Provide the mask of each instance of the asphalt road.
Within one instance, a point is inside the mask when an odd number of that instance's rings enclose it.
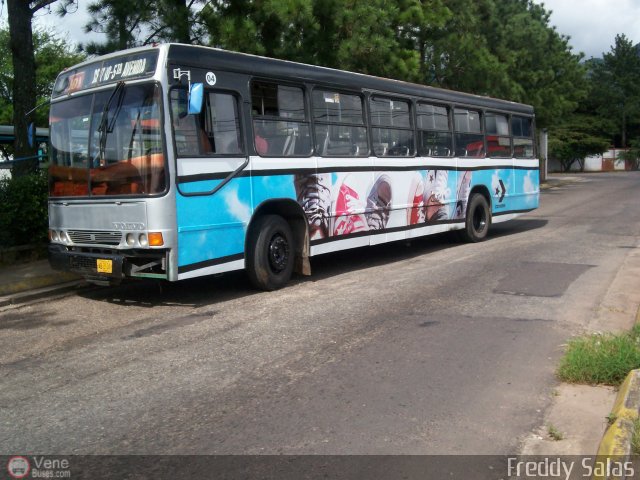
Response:
[[[241,273],[174,284],[136,283],[113,289],[98,289],[0,312],[0,454],[105,454],[509,454],[517,452],[519,442],[540,423],[555,386],[554,369],[566,339],[585,328],[607,288],[640,237],[640,177],[638,173],[580,175],[577,182],[542,193],[542,208],[511,222],[494,226],[489,240],[480,244],[458,244],[442,236],[322,256],[312,260],[313,277],[296,277],[289,287],[274,293],[255,293]]]

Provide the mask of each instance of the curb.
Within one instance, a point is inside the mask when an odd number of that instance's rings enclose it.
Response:
[[[84,280],[74,280],[74,281],[63,283],[59,283],[55,285],[45,287],[16,293],[5,296],[0,296],[0,307],[2,307],[30,302],[57,295],[65,294],[78,289],[87,285]]]
[[[621,386],[616,399],[612,412],[615,417],[614,423],[608,427],[601,441],[597,455],[597,463],[602,463],[626,461],[631,457],[631,445],[635,427],[635,423],[640,417],[640,368],[630,372]],[[603,480],[611,478],[622,479],[633,477],[619,476],[613,477],[609,476],[593,475],[592,480]],[[640,316],[640,309],[638,315]]]
[[[77,281],[81,278],[76,274],[65,272],[56,272],[46,275],[41,275],[22,279],[22,280],[6,284],[0,286],[0,297],[16,294],[27,291],[68,283],[73,281]]]
[[[632,441],[637,421],[640,419],[640,368],[629,372],[618,392],[611,414],[616,420],[608,427],[602,439],[597,452],[596,463],[603,467],[613,462],[626,461],[630,459],[632,454]],[[634,478],[623,475],[615,476],[604,474],[606,475],[593,475],[592,480],[623,480],[627,478]],[[640,323],[640,305],[636,311],[635,324]]]

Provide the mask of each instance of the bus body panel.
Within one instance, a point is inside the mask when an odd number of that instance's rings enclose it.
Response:
[[[246,227],[251,217],[252,209],[250,177],[240,177],[232,180],[219,191],[212,195],[185,196],[184,193],[210,191],[223,180],[200,181],[181,184],[181,190],[176,197],[178,242],[178,273],[182,275],[196,270],[243,259]]]

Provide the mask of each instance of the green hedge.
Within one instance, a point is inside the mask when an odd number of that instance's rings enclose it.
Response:
[[[41,244],[47,242],[48,216],[47,206],[48,184],[46,172],[40,172],[14,178],[7,178],[0,180],[0,247],[7,247],[34,244]]]

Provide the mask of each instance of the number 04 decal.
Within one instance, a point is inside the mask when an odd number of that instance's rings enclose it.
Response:
[[[205,78],[208,85],[212,86],[216,84],[217,80],[216,75],[212,72],[207,72]]]

